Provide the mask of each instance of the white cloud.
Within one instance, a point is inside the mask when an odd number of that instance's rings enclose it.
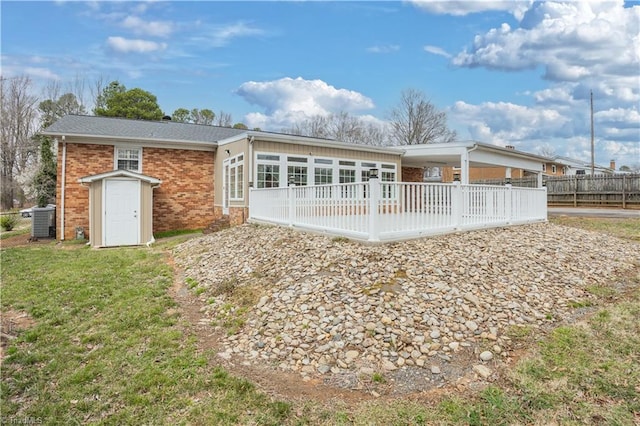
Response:
[[[168,47],[166,43],[159,43],[151,41],[138,39],[126,39],[122,37],[112,36],[107,38],[107,46],[115,51],[122,53],[150,53],[164,50]]]
[[[372,46],[366,49],[368,52],[373,53],[391,53],[399,50],[401,46],[397,45],[375,45],[377,46]]]
[[[638,71],[640,67],[640,37],[637,24],[640,20],[640,6],[625,8],[622,0],[604,2],[536,2],[525,13],[518,28],[513,29],[506,24],[475,37],[471,48],[460,53],[453,58],[452,64],[463,67],[482,67],[498,70],[516,70],[533,69],[541,65],[545,68],[544,78],[557,82],[579,82],[593,85],[597,82],[604,86],[603,91],[628,102],[637,102],[640,98]],[[620,79],[625,79],[623,88]]]
[[[528,152],[535,152],[543,145],[550,145],[555,149],[557,154],[587,161],[590,157],[590,122],[588,101],[579,102],[574,100],[565,104],[561,102],[566,92],[555,90],[550,90],[543,93],[554,101],[529,107],[505,102],[487,102],[475,105],[459,101],[448,111],[449,120],[458,128],[461,139],[467,138],[501,146],[511,145]],[[640,113],[637,108],[615,108],[595,112],[594,119],[596,150],[596,162],[605,162],[612,158],[620,161],[634,155],[640,162]]]
[[[136,16],[128,16],[121,22],[123,27],[133,31],[136,34],[159,37],[167,37],[172,33],[174,28],[173,23],[166,21],[146,21]]]
[[[263,82],[250,81],[242,84],[236,92],[248,102],[263,108],[265,113],[257,112],[251,113],[246,116],[247,125],[251,128],[255,127],[277,129],[289,126],[294,123],[315,115],[326,115],[343,111],[348,112],[370,109],[374,107],[373,101],[360,93],[345,89],[338,89],[321,80],[307,80],[300,77],[295,79],[287,77],[278,80]]]
[[[61,78],[57,74],[49,69],[45,68],[33,67],[26,67],[23,72],[28,75],[33,77],[51,80],[58,80]]]
[[[441,56],[448,58],[449,58],[453,57],[443,49],[436,46],[426,45],[425,44],[424,49],[426,52]]]
[[[478,105],[474,105],[459,101],[454,104],[449,114],[450,118],[457,121],[467,123],[469,133],[472,139],[502,145],[563,134],[570,136],[571,127],[569,118],[554,109],[538,108],[532,108],[505,102],[486,102]]]
[[[491,11],[505,11],[511,13],[519,19],[520,19],[532,1],[503,1],[471,0],[465,1],[451,0],[447,1],[439,0],[411,0],[408,2],[427,12],[435,14],[444,14],[456,16],[464,16],[470,14]]]
[[[252,26],[244,22],[237,22],[237,23],[221,26],[214,26],[212,33],[204,39],[206,41],[215,47],[219,47],[227,45],[232,39],[242,37],[257,36],[265,33],[262,29]]]

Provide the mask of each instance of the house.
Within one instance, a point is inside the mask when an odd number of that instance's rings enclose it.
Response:
[[[545,157],[527,153],[520,152],[528,157],[541,159],[542,163],[542,175],[545,177],[551,177],[581,175],[591,175],[591,165],[582,161],[562,156]],[[485,167],[473,167],[469,169],[469,176],[470,182],[503,181],[510,179],[518,179],[529,178],[535,174],[528,170],[517,168],[512,168],[509,170],[505,167],[483,166]],[[442,182],[451,182],[455,180],[460,171],[459,167],[442,167]],[[597,165],[594,166],[594,174],[611,174],[615,172],[615,161],[611,160],[609,168]],[[503,148],[517,152],[514,147],[509,145]]]
[[[79,230],[96,246],[145,244],[153,240],[153,233],[181,229],[200,229],[227,214],[233,224],[245,223],[247,216],[249,187],[287,186],[290,178],[298,185],[361,181],[371,168],[380,168],[382,179],[400,180],[401,151],[396,149],[356,145],[327,140],[255,131],[163,121],[148,121],[90,116],[68,115],[55,122],[42,133],[55,138],[58,144],[57,173],[57,236],[58,240],[73,239]]]
[[[56,138],[58,144],[57,173],[57,218],[56,235],[59,240],[72,239],[79,235],[87,236],[92,246],[138,245],[152,242],[154,233],[185,229],[201,229],[227,215],[232,225],[244,223],[249,219],[250,189],[285,188],[292,184],[298,186],[359,183],[367,181],[371,170],[378,170],[381,182],[422,182],[424,167],[455,165],[461,168],[462,184],[468,184],[470,166],[497,165],[524,169],[540,175],[542,169],[541,160],[490,145],[472,142],[394,147],[384,147],[350,144],[337,141],[275,133],[164,121],[147,121],[91,116],[69,115],[60,119],[41,133]]]
[[[558,175],[554,170],[561,172],[559,175],[565,175],[569,176],[580,175],[591,175],[591,163],[580,160],[578,160],[568,157],[557,155],[551,158],[552,162],[546,167],[551,169],[552,175]],[[594,164],[593,173],[595,175],[610,174],[614,174],[616,169],[615,160],[611,160],[609,167],[606,167]]]

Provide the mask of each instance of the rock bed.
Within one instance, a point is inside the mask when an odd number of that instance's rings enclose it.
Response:
[[[244,316],[247,321],[239,331],[224,338],[220,356],[300,373],[306,379],[319,375],[338,377],[363,377],[417,369],[426,377],[437,377],[456,356],[472,354],[474,374],[486,378],[492,374],[486,362],[508,356],[509,345],[508,331],[520,326],[536,328],[570,318],[579,306],[589,305],[595,297],[588,289],[611,285],[613,277],[640,264],[638,244],[600,234],[546,223],[447,235],[400,243],[372,246],[320,235],[299,232],[277,227],[246,225],[185,242],[174,250],[176,263],[197,287],[203,303],[201,324],[218,323],[225,317]],[[257,301],[245,312],[231,303],[228,294],[243,289]]]

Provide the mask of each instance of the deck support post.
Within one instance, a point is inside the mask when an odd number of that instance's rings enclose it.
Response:
[[[460,181],[454,181],[451,190],[451,207],[452,225],[455,230],[459,230],[463,222],[463,195],[462,186]]]
[[[290,184],[288,187],[288,226],[292,228],[295,221],[295,214],[296,210],[295,201],[295,184]]]
[[[504,186],[507,188],[505,199],[505,206],[506,220],[507,224],[511,224],[513,216],[513,198],[512,185],[509,183]]]
[[[379,203],[381,196],[381,185],[377,176],[370,176],[370,177],[367,183],[369,186],[369,204],[368,208],[369,214],[368,232],[369,236],[369,241],[380,241],[379,235],[380,231],[379,226]]]

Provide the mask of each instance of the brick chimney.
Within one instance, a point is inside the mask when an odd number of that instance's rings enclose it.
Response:
[[[616,164],[615,160],[610,160],[610,169],[615,170],[616,168]]]

